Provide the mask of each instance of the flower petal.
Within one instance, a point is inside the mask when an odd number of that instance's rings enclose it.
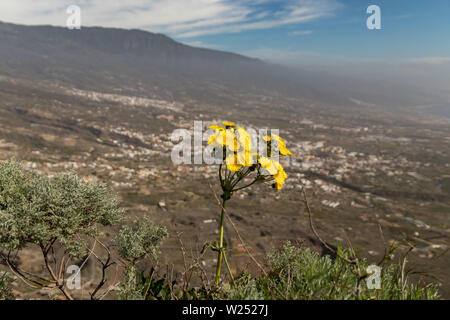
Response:
[[[232,172],[236,172],[240,170],[242,167],[242,165],[238,164],[237,161],[237,156],[234,154],[227,156],[226,161],[227,168]]]

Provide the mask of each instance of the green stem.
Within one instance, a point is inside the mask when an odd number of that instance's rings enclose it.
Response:
[[[230,266],[227,260],[226,253],[227,252],[224,252],[223,257],[225,263],[231,279],[234,285],[235,280],[234,282],[234,277],[231,270]]]
[[[258,178],[256,179],[251,183],[243,187],[237,188],[239,189],[234,189],[233,192],[236,192],[247,188],[251,186],[257,182],[258,180]]]
[[[220,164],[219,169],[219,177],[220,183],[223,189],[223,187],[224,183],[222,175],[222,164]]]
[[[217,264],[216,275],[215,282],[217,287],[219,287],[221,270],[223,255],[223,250],[224,230],[224,222],[225,208],[228,194],[224,194],[223,196],[222,207],[220,223],[219,236],[219,250]]]

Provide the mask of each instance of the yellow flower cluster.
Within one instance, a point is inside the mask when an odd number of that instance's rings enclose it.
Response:
[[[230,122],[223,122],[224,127],[217,125],[209,126],[215,132],[208,138],[208,144],[216,147],[223,148],[226,154],[225,162],[229,171],[236,172],[245,167],[249,167],[255,169],[259,166],[264,169],[272,176],[275,181],[275,185],[278,190],[281,190],[288,176],[283,167],[279,162],[270,158],[271,154],[271,141],[277,141],[280,156],[287,156],[293,154],[287,149],[285,140],[274,134],[263,137],[267,144],[269,157],[260,156],[258,152],[253,150],[251,135],[242,127],[236,127],[234,123]]]
[[[281,156],[285,156],[292,155],[292,152],[289,151],[286,146],[284,139],[274,134],[272,134],[271,137],[266,136],[264,139],[265,141],[270,142],[273,140],[277,141],[278,143],[279,152]]]

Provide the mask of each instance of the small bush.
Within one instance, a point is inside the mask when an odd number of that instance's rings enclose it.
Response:
[[[146,217],[140,222],[135,221],[134,226],[124,226],[120,231],[117,238],[118,248],[118,253],[128,264],[124,273],[124,279],[120,286],[119,299],[124,300],[129,300],[170,299],[170,292],[166,283],[166,278],[164,277],[158,280],[153,279],[154,271],[153,267],[148,277],[143,273],[138,273],[135,266],[138,261],[148,257],[157,258],[159,246],[168,235],[167,228],[156,225]]]
[[[156,225],[146,217],[142,222],[135,222],[134,227],[124,226],[120,231],[118,237],[118,251],[121,257],[130,262],[135,262],[140,259],[143,259],[149,256],[156,258],[158,253],[157,249],[160,244],[168,235],[167,228]]]
[[[0,255],[8,264],[12,271],[33,288],[51,288],[60,290],[66,298],[71,300],[75,298],[67,286],[63,265],[77,262],[82,268],[90,258],[100,264],[102,271],[98,284],[90,294],[92,299],[101,299],[111,291],[103,287],[107,282],[107,269],[120,261],[114,261],[109,245],[102,242],[100,229],[116,225],[123,220],[124,210],[119,208],[117,199],[104,184],[89,183],[73,174],[61,174],[51,178],[36,175],[25,171],[20,164],[14,161],[0,163]],[[122,267],[129,272],[136,261],[151,255],[156,258],[158,245],[168,235],[165,228],[156,226],[150,221],[146,219],[134,228],[124,227],[118,237],[119,254],[128,262]],[[44,259],[45,275],[32,274],[22,269],[13,258],[23,249],[31,245],[40,250]],[[2,297],[10,297],[7,290],[10,280],[5,276],[0,284]],[[128,279],[126,278],[124,283],[126,287]]]
[[[241,275],[230,289],[225,291],[224,295],[225,299],[278,299],[301,300],[318,300],[379,299],[399,299],[403,300],[420,299],[432,300],[439,298],[437,290],[434,286],[424,286],[420,284],[409,285],[401,281],[401,265],[392,265],[382,269],[381,278],[381,289],[377,290],[368,289],[364,280],[361,284],[358,297],[356,293],[357,287],[357,278],[354,265],[349,264],[340,258],[332,259],[328,256],[321,257],[317,252],[307,248],[297,248],[288,242],[279,250],[273,251],[268,257],[268,264],[270,271],[267,277],[263,275],[253,279],[248,275]],[[366,270],[368,264],[366,260],[361,260],[360,269]]]
[[[65,174],[59,175],[52,179],[35,175],[25,172],[18,163],[10,161],[0,164],[0,248],[7,251],[22,250],[26,245],[34,244],[41,248],[48,248],[57,240],[72,258],[78,258],[86,254],[85,236],[94,237],[98,235],[98,225],[110,226],[120,221],[124,211],[118,207],[117,199],[111,196],[108,187],[102,184],[87,183],[72,174]]]

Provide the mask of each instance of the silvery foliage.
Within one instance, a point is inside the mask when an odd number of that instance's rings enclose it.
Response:
[[[73,174],[61,174],[51,178],[39,176],[24,171],[19,163],[13,161],[9,161],[0,164],[0,250],[13,251],[20,250],[29,244],[34,244],[42,248],[52,244],[56,241],[62,245],[68,255],[74,258],[79,258],[85,254],[86,238],[99,236],[99,226],[111,226],[122,220],[123,210],[119,208],[117,199],[111,195],[106,185],[102,184],[87,183]]]

